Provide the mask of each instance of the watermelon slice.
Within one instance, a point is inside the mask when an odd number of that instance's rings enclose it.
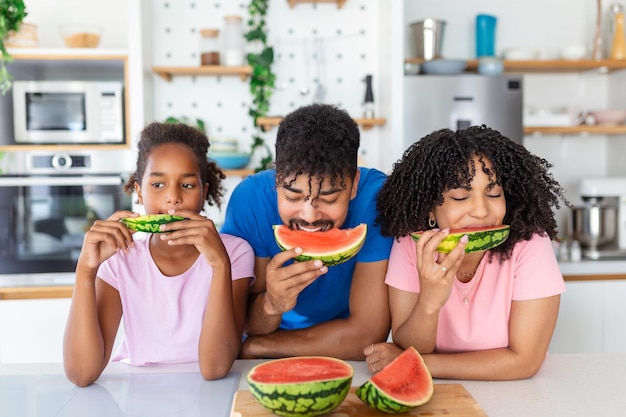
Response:
[[[182,220],[185,220],[185,217],[167,214],[153,214],[149,215],[146,215],[135,217],[124,218],[119,221],[124,223],[129,229],[141,232],[154,233],[163,233],[160,229],[160,225]]]
[[[356,227],[349,229],[338,229],[334,228],[323,232],[310,232],[291,229],[287,226],[283,225],[273,225],[275,238],[278,245],[283,251],[298,247],[302,248],[303,252],[294,259],[299,261],[316,260],[322,260],[326,266],[331,266],[336,265],[344,262],[356,255],[364,243],[367,232],[367,224],[363,223]]]
[[[277,415],[289,417],[305,417],[326,414],[332,411],[344,400],[350,389],[353,375],[353,368],[347,363],[336,358],[324,357],[304,356],[302,357],[292,357],[274,360],[262,363],[252,368],[248,374],[247,379],[251,394],[264,408]]]
[[[448,236],[439,244],[436,250],[443,253],[450,253],[463,235],[468,235],[469,239],[464,252],[469,253],[489,250],[501,244],[508,238],[510,231],[510,226],[506,225],[492,226],[478,228],[450,229]],[[415,241],[418,241],[423,232],[415,232],[410,234]]]
[[[421,356],[414,347],[410,347],[384,368],[355,390],[356,395],[366,404],[375,409],[388,413],[403,413],[428,402],[432,397],[434,390],[432,377]]]

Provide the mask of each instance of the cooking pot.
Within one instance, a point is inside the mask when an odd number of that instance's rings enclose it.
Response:
[[[427,19],[411,23],[410,25],[413,35],[415,47],[415,51],[414,53],[417,58],[421,58],[427,61],[430,60],[441,57],[441,49],[444,29],[446,22],[444,21],[431,18],[425,18]]]
[[[611,243],[615,240],[617,225],[617,207],[610,205],[603,204],[593,201],[580,206],[576,206],[572,208],[572,228],[574,239],[578,240],[583,248],[594,249],[603,247]]]

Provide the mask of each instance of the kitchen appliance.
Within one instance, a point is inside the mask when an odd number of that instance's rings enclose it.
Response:
[[[15,81],[13,87],[13,117],[14,139],[16,143],[25,144],[117,144],[125,142],[124,131],[124,102],[123,83],[118,81]]]
[[[580,183],[580,194],[584,204],[573,208],[572,225],[573,237],[580,242],[583,249],[582,253],[583,257],[591,259],[618,258],[626,257],[626,177],[609,177],[605,178],[583,178]]]
[[[0,274],[20,276],[43,273],[73,273],[85,232],[95,220],[109,217],[115,210],[131,208],[131,198],[123,193],[123,185],[133,164],[131,150],[119,151],[104,151],[36,152],[12,153],[10,174],[0,175],[0,268]]]
[[[410,26],[413,36],[414,52],[414,57],[429,60],[441,57],[441,52],[443,40],[443,36],[446,23],[445,21],[431,18],[427,18],[423,20],[411,23]]]
[[[498,131],[512,140],[521,144],[523,139],[523,76],[504,75],[491,77],[472,74],[451,75],[408,75],[404,77],[404,135],[403,144],[405,149],[424,136],[442,128],[448,128],[454,130],[463,129],[473,125],[486,125]]]

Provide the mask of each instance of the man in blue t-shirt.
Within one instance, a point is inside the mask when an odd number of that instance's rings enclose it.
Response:
[[[241,358],[272,358],[311,355],[331,356],[349,360],[363,360],[365,347],[386,340],[390,326],[387,289],[384,281],[392,240],[381,235],[376,219],[376,196],[387,176],[378,170],[357,167],[360,133],[357,125],[347,112],[330,105],[314,104],[296,110],[285,117],[279,126],[276,142],[276,169],[264,171],[248,177],[237,186],[229,200],[222,232],[242,237],[252,245],[256,258],[255,270],[256,280],[252,288],[246,324],[246,337],[241,354]],[[366,242],[355,257],[339,265],[326,267],[320,261],[292,262],[299,253],[296,248],[282,252],[274,240],[273,225],[284,224],[292,228],[314,232],[337,228],[352,228],[367,223]]]

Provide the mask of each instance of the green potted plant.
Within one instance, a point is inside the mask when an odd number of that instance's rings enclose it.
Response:
[[[5,47],[4,40],[10,31],[19,31],[19,26],[27,14],[24,2],[23,0],[2,0],[0,3],[0,51],[2,55],[0,59],[0,92],[4,95],[11,87],[11,82],[12,78],[6,67],[6,63],[10,62],[12,59]]]
[[[252,74],[250,78],[250,91],[253,97],[253,102],[248,114],[252,117],[254,126],[258,128],[257,119],[267,115],[270,104],[269,100],[273,92],[275,83],[275,75],[272,71],[272,64],[274,60],[273,48],[267,44],[267,28],[265,18],[269,5],[269,0],[251,0],[248,6],[250,17],[248,21],[248,32],[245,33],[245,37],[248,42],[260,45],[258,53],[247,53],[247,62],[252,68]],[[254,134],[250,154],[254,153],[257,148],[265,151],[255,172],[270,168],[273,161],[273,157],[270,149],[260,135]]]
[[[206,134],[205,122],[202,119],[198,118],[194,121],[186,116],[176,117],[171,116],[165,119],[165,123],[182,123],[195,128],[199,130],[203,133]]]

